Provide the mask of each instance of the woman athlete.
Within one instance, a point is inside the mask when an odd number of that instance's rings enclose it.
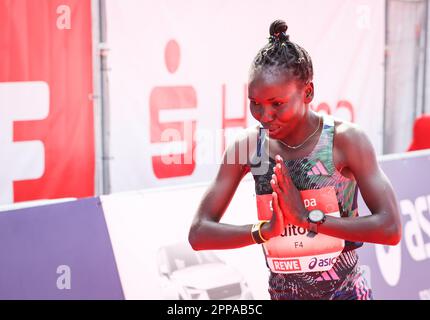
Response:
[[[229,249],[256,244],[263,244],[266,263],[270,272],[268,289],[271,299],[373,299],[372,292],[358,264],[356,249],[366,242],[390,245],[398,244],[401,237],[401,225],[397,201],[391,184],[378,165],[373,147],[364,131],[354,124],[314,112],[309,106],[314,95],[312,59],[303,48],[291,41],[286,33],[287,27],[284,21],[276,20],[271,24],[269,41],[258,53],[251,66],[248,88],[251,114],[261,124],[246,130],[246,137],[239,138],[227,148],[215,179],[203,197],[189,231],[189,241],[194,250]],[[251,225],[235,225],[219,223],[241,180],[248,172],[252,172],[255,182],[259,222]],[[245,163],[228,163],[227,159],[239,159],[239,144],[258,141],[257,146]],[[358,187],[372,215],[363,217],[358,217],[357,200]],[[256,170],[256,164],[262,165],[266,161],[268,169],[263,171]]]

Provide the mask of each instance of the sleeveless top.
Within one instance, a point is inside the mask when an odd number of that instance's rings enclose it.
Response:
[[[318,141],[314,148],[306,157],[290,160],[284,160],[293,182],[299,191],[329,187],[334,187],[341,217],[358,217],[357,198],[358,188],[355,180],[345,177],[336,169],[333,159],[334,125],[334,120],[332,116],[323,114],[323,127]],[[283,291],[283,295],[289,298],[309,298],[329,295],[338,288],[351,276],[357,264],[358,257],[354,249],[362,246],[362,242],[352,242],[345,239],[345,247],[331,270],[326,271],[298,273],[275,273],[270,270],[269,291]],[[269,139],[265,130],[260,126],[256,151],[251,159],[250,169],[255,182],[255,191],[257,196],[271,194],[273,190],[270,184],[271,176],[276,163],[267,152]]]

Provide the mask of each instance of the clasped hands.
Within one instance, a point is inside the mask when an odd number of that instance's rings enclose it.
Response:
[[[272,203],[273,213],[270,221],[263,226],[262,230],[264,235],[269,238],[283,234],[286,225],[291,224],[300,227],[307,228],[307,211],[303,203],[300,192],[294,184],[290,176],[287,168],[281,156],[277,154],[275,158],[276,163],[273,170],[272,178],[270,182],[273,190],[272,195]]]

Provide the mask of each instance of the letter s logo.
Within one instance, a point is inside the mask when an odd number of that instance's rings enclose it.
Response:
[[[314,269],[317,263],[317,258],[313,257],[315,258],[312,258],[309,264],[309,268],[310,270]]]
[[[24,82],[0,82],[0,148],[1,152],[0,161],[0,203],[8,203],[37,198],[39,194],[30,189],[24,190],[24,186],[17,188],[17,182],[25,184],[25,180],[32,180],[39,179],[45,174],[46,156],[45,143],[41,140],[28,140],[27,136],[23,139],[19,138],[17,142],[15,125],[33,121],[42,120],[47,118],[49,114],[50,98],[50,91],[48,83],[38,81]],[[44,192],[48,191],[51,187],[46,186]]]

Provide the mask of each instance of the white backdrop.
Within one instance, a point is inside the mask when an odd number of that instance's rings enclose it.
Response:
[[[111,176],[112,192],[207,181],[214,177],[218,164],[201,164],[202,157],[196,157],[196,163],[183,168],[157,167],[153,157],[166,152],[166,145],[181,153],[190,150],[190,140],[185,137],[173,144],[159,142],[158,132],[162,128],[178,126],[186,122],[194,121],[196,136],[205,129],[218,130],[223,127],[223,87],[225,91],[225,118],[247,118],[239,126],[250,126],[255,123],[248,110],[245,90],[250,63],[257,52],[267,41],[269,24],[278,17],[288,22],[290,39],[305,48],[313,58],[314,70],[315,98],[312,105],[315,109],[322,104],[327,104],[331,113],[348,120],[353,119],[350,110],[340,101],[346,101],[352,106],[355,122],[362,126],[370,137],[378,154],[382,150],[384,29],[384,0],[327,0],[255,1],[199,0],[175,1],[107,0],[109,60],[111,148]],[[197,140],[196,153],[210,145],[220,155],[223,147],[222,141],[214,141],[205,144]]]

